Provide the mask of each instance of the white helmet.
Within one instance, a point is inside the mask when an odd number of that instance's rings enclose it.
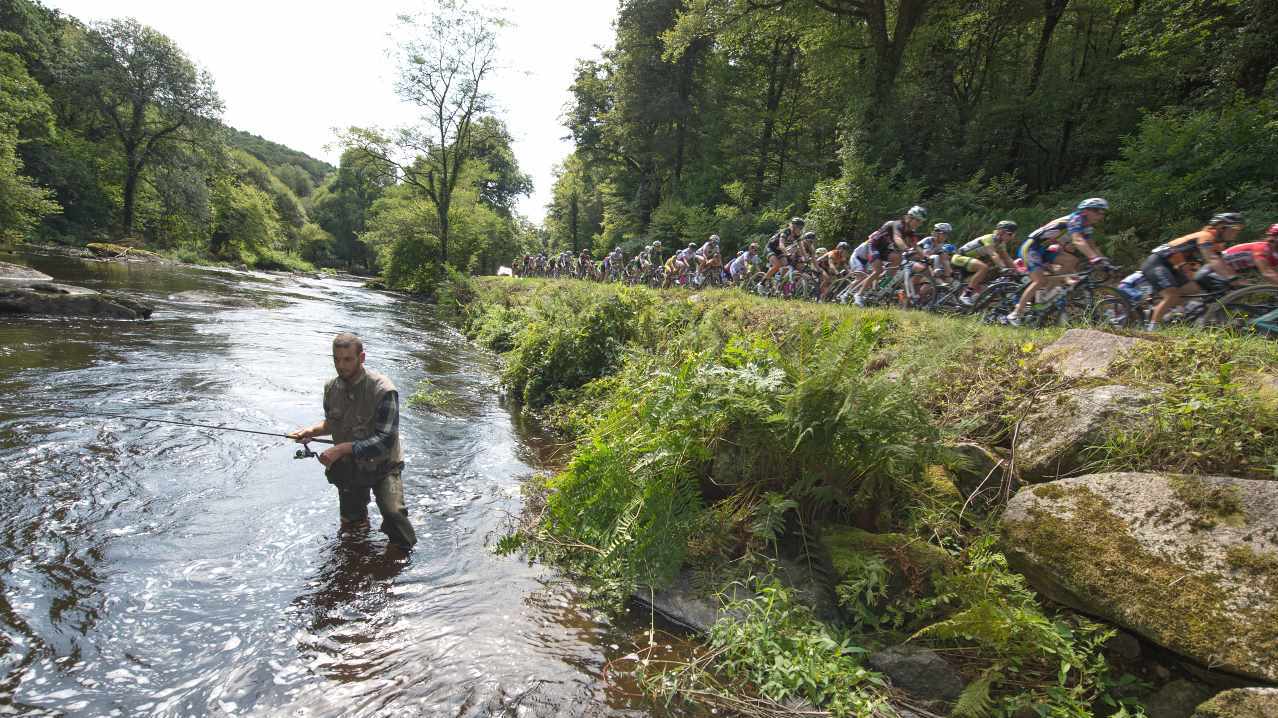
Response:
[[[912,206],[907,213],[907,216],[925,222],[928,216],[926,209],[920,206]]]

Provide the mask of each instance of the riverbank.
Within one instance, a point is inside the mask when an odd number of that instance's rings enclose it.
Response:
[[[525,522],[502,546],[553,562],[588,581],[599,600],[617,607],[635,593],[652,595],[680,621],[706,629],[704,654],[681,664],[635,663],[650,690],[681,700],[767,716],[801,705],[837,714],[1112,715],[1188,716],[1219,688],[1278,683],[1273,615],[1278,609],[1278,447],[1278,343],[1209,334],[1108,335],[1097,332],[1028,331],[913,313],[774,302],[723,290],[690,294],[571,282],[475,279],[468,326],[472,337],[505,356],[504,384],[525,410],[540,413],[577,443],[572,459],[559,475],[531,486]]]

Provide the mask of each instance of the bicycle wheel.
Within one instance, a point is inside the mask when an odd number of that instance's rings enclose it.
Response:
[[[995,324],[1002,323],[1004,319],[1016,306],[1023,288],[1018,284],[1008,283],[1007,284],[989,286],[980,296],[972,311],[986,324]]]
[[[1203,324],[1246,332],[1256,332],[1271,336],[1278,336],[1278,286],[1252,286],[1242,288],[1229,293],[1213,304],[1203,317]]]
[[[1122,328],[1134,325],[1136,313],[1129,299],[1120,292],[1108,287],[1100,287],[1095,290],[1086,320],[1089,325],[1101,327]]]

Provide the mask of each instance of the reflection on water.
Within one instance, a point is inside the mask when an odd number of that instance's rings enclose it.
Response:
[[[428,308],[339,281],[8,255],[66,282],[130,292],[158,307],[151,321],[134,323],[0,318],[0,537],[0,711],[36,715],[290,715],[605,716],[661,713],[608,684],[601,675],[606,661],[628,651],[637,627],[614,624],[579,607],[570,586],[545,569],[491,556],[487,545],[518,506],[518,482],[555,453],[499,405],[491,360],[433,318]],[[320,418],[320,389],[332,372],[328,343],[339,328],[358,331],[368,342],[369,364],[389,375],[407,396],[424,378],[451,398],[446,412],[404,405],[401,424],[409,469],[405,475],[407,500],[421,543],[410,557],[387,555],[385,537],[374,529],[339,533],[336,500],[316,461],[294,461],[292,444],[263,437],[74,414],[78,411],[106,411],[283,432]]]

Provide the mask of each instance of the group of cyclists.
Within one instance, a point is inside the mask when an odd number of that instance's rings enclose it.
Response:
[[[925,236],[920,236],[929,216],[925,208],[916,206],[879,227],[855,247],[842,240],[830,249],[817,246],[817,235],[797,216],[771,236],[762,249],[753,242],[726,261],[716,234],[700,245],[691,243],[663,260],[663,243],[654,240],[627,262],[619,247],[597,264],[587,250],[575,258],[568,251],[553,257],[528,255],[515,260],[516,275],[567,276],[648,284],[663,287],[734,283],[761,294],[791,296],[795,286],[807,286],[806,296],[819,301],[849,301],[859,306],[885,301],[934,308],[946,302],[959,312],[985,306],[985,317],[1016,326],[1043,307],[1077,294],[1074,287],[1088,288],[1087,303],[1106,305],[1114,323],[1129,323],[1134,305],[1148,306],[1139,317],[1149,331],[1160,327],[1187,299],[1215,291],[1217,297],[1237,287],[1245,274],[1256,273],[1261,281],[1278,288],[1278,224],[1271,225],[1260,241],[1232,244],[1246,225],[1241,213],[1223,212],[1212,217],[1202,229],[1155,247],[1139,268],[1113,287],[1107,286],[1117,269],[1093,242],[1093,231],[1110,209],[1103,197],[1083,199],[1073,212],[1041,226],[1020,239],[1018,225],[1009,219],[997,223],[990,231],[960,245],[954,244],[955,230],[948,222],[936,222]],[[1278,311],[1263,313],[1264,326],[1278,328]]]

